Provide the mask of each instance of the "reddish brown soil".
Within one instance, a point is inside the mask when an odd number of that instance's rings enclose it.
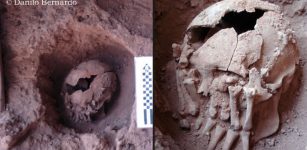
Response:
[[[137,129],[135,122],[134,71],[133,56],[152,55],[152,33],[147,31],[151,30],[152,10],[151,0],[136,1],[132,4],[130,0],[122,1],[78,1],[78,5],[74,6],[13,6],[0,2],[3,12],[1,18],[2,32],[1,41],[3,56],[5,81],[6,105],[7,110],[0,115],[0,149],[5,149],[9,147],[13,149],[127,149],[152,149],[152,129],[145,130]],[[118,78],[118,88],[111,101],[106,107],[106,116],[97,113],[93,122],[72,122],[63,115],[63,99],[60,94],[63,81],[72,68],[82,62],[91,59],[96,59],[111,66]],[[135,25],[136,21],[126,22],[126,19],[138,18],[141,26]],[[119,4],[123,10],[112,10],[108,8],[116,8]],[[103,6],[108,3],[108,7]]]

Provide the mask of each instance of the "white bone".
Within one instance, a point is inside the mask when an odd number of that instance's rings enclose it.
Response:
[[[242,150],[249,150],[250,146],[250,132],[248,131],[242,131],[241,134],[242,146],[243,146]]]
[[[219,125],[217,125],[215,131],[214,135],[212,136],[209,143],[208,150],[214,150],[219,142],[223,137],[226,132],[226,129]]]
[[[194,86],[193,84],[184,84],[185,77],[187,73],[185,70],[177,70],[176,74],[177,80],[177,89],[179,96],[179,100],[180,104],[179,109],[180,114],[183,115],[189,114],[193,115],[193,116],[197,114],[199,109],[199,105],[194,101],[193,100],[192,96],[195,96],[196,94],[189,94],[195,92],[196,93],[196,91],[195,87],[193,88],[195,89],[193,92],[191,86]],[[190,92],[188,90],[189,88]]]
[[[226,138],[223,146],[223,150],[230,150],[233,144],[238,137],[239,136],[239,132],[237,131],[232,130],[234,129],[229,129],[227,132]]]
[[[231,123],[231,127],[235,130],[239,130],[240,128],[239,111],[237,107],[237,103],[238,95],[242,89],[242,87],[240,86],[232,87],[234,86],[230,86],[228,87],[230,99],[230,107]]]
[[[217,105],[216,102],[214,99],[210,99],[211,101],[209,109],[209,116],[214,119],[217,117],[217,107],[216,109]]]
[[[217,123],[216,120],[209,117],[207,120],[207,122],[204,129],[202,133],[206,135],[210,135],[210,133],[213,128],[216,124]]]
[[[202,75],[202,78],[201,83],[198,89],[197,93],[203,93],[204,96],[207,96],[209,92],[209,88],[212,82],[213,78],[212,72],[208,70],[199,70],[201,75]]]
[[[246,117],[244,122],[243,129],[245,131],[249,131],[252,127],[252,121],[254,101],[255,90],[252,88],[244,88],[245,97],[246,97],[247,106],[246,113]]]
[[[240,75],[244,77],[245,78],[248,73],[247,69],[250,65],[255,63],[259,58],[260,60],[261,51],[263,40],[261,36],[257,31],[253,30],[252,31],[248,31],[239,35],[238,38],[238,43],[231,62],[228,68],[228,71],[230,71]]]

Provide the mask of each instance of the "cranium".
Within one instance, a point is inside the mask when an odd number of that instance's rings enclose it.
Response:
[[[225,0],[215,4],[204,10],[194,18],[188,27],[182,45],[173,44],[174,55],[178,61],[177,77],[177,81],[179,97],[182,106],[179,111],[181,115],[197,115],[199,108],[199,101],[195,93],[199,94],[209,99],[208,117],[206,124],[203,128],[203,132],[211,136],[208,149],[215,149],[221,139],[226,138],[222,149],[229,149],[233,146],[236,139],[240,137],[244,149],[249,149],[251,141],[255,142],[276,132],[279,126],[278,105],[281,94],[286,91],[294,75],[298,61],[298,51],[295,44],[289,24],[280,12],[279,7],[268,2],[257,0]]]
[[[63,87],[63,91],[62,93],[64,97],[65,106],[67,110],[68,115],[74,120],[83,120],[87,121],[91,120],[91,115],[93,115],[103,108],[105,103],[111,100],[111,98],[116,89],[116,77],[115,73],[111,71],[111,68],[107,65],[96,60],[92,60],[81,63],[77,67],[73,68],[69,74],[66,78]]]

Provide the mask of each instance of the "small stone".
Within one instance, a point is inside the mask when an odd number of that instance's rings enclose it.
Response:
[[[281,129],[281,133],[284,134],[286,134],[286,130],[285,129]]]
[[[267,142],[270,147],[274,147],[275,145],[276,140],[274,138],[272,139],[268,139]]]
[[[189,122],[185,119],[182,119],[179,123],[181,129],[188,130],[190,130],[190,126]]]

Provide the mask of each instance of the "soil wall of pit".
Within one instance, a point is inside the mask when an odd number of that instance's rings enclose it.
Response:
[[[1,46],[2,50],[5,81],[6,105],[6,111],[0,114],[0,149],[78,149],[82,150],[97,149],[148,149],[152,147],[152,130],[137,130],[135,121],[134,70],[133,57],[152,55],[152,32],[147,32],[152,26],[152,3],[148,0],[136,1],[132,4],[130,0],[124,1],[106,1],[94,0],[84,1],[80,0],[76,6],[20,6],[8,5],[4,2],[0,2],[1,10]],[[113,97],[111,102],[106,105],[106,117],[98,113],[92,122],[72,122],[63,115],[64,108],[63,99],[60,94],[64,79],[72,68],[83,62],[91,59],[95,59],[110,65],[118,77],[118,88]],[[141,26],[125,21],[126,18],[139,18]],[[123,10],[109,9],[104,7],[105,3],[111,8],[120,5]]]

